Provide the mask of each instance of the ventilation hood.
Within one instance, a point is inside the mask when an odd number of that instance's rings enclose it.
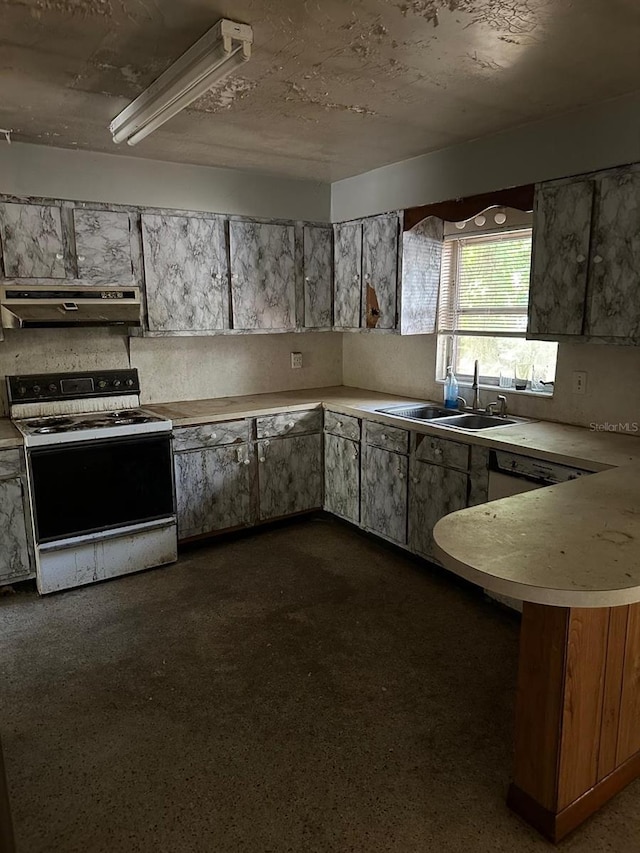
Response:
[[[76,285],[51,286],[47,285],[19,285],[13,284],[0,286],[0,314],[3,328],[48,328],[82,326],[139,326],[141,322],[140,289],[132,286]]]

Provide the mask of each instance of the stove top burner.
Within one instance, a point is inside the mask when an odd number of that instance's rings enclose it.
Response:
[[[73,423],[73,419],[65,416],[50,416],[52,417],[38,418],[29,420],[29,426],[35,429],[41,428],[45,428],[47,429],[52,427],[67,426]]]

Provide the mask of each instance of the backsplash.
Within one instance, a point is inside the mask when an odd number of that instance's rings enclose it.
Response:
[[[640,348],[594,344],[559,344],[555,390],[552,398],[519,395],[507,392],[509,412],[521,416],[567,423],[588,427],[593,423],[640,436]],[[394,392],[423,399],[442,400],[443,386],[435,381],[436,349],[436,335],[410,337],[345,335],[343,345],[343,381],[345,385],[387,392]],[[587,375],[586,393],[581,395],[572,394],[572,373],[577,370],[585,371]],[[483,406],[495,397],[497,390],[481,392]]]
[[[169,338],[128,338],[115,330],[74,328],[55,330],[6,330],[4,342],[0,343],[0,375],[30,373],[136,367],[140,373],[143,403],[164,402],[336,385],[342,382],[342,334],[322,333]],[[290,366],[290,351],[303,352],[303,368],[293,370]],[[0,399],[0,415],[8,415],[4,382]]]

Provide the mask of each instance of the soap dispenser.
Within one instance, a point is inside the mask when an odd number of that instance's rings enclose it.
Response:
[[[453,372],[452,366],[451,365],[446,368],[446,376],[444,386],[444,402],[445,408],[457,409],[458,405],[458,400],[459,388],[457,380]]]

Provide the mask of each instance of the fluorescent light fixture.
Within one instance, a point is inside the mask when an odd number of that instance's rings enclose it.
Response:
[[[161,75],[111,122],[110,129],[114,143],[126,142],[130,145],[135,145],[198,98],[244,63],[250,59],[253,34],[251,26],[222,19],[203,36]]]

